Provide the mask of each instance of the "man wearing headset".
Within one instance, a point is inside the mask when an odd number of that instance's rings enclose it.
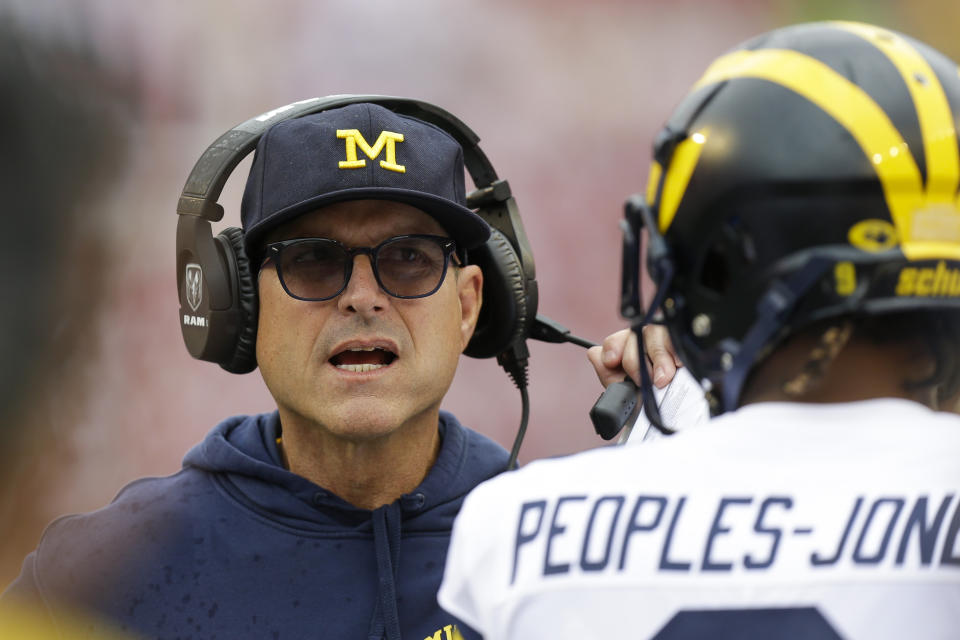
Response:
[[[96,512],[62,518],[51,525],[4,597],[8,602],[24,596],[48,603],[50,616],[57,619],[61,603],[79,606],[118,622],[124,630],[154,638],[457,638],[453,618],[438,608],[436,597],[452,522],[467,491],[505,468],[508,453],[492,441],[466,428],[439,406],[477,322],[483,279],[480,267],[463,262],[465,253],[483,244],[491,233],[486,221],[465,206],[463,150],[444,129],[375,104],[359,103],[286,121],[271,127],[259,140],[242,203],[242,245],[255,279],[260,308],[255,340],[256,362],[278,408],[274,413],[228,418],[187,454],[182,471],[167,478],[142,479],[127,486],[110,505]],[[202,295],[198,278],[192,295]]]
[[[702,384],[714,417],[706,428],[689,430],[639,446],[600,449],[557,460],[541,460],[485,483],[471,493],[456,521],[439,600],[446,609],[487,638],[851,638],[956,638],[960,602],[960,419],[955,414],[960,386],[960,190],[960,74],[955,64],[920,41],[859,22],[799,24],[759,36],[717,59],[678,107],[657,139],[647,197],[629,199],[624,234],[623,310],[638,331],[659,312],[683,363]],[[644,318],[638,296],[640,231],[649,234],[647,266],[657,288]],[[602,376],[626,347],[636,370],[636,343],[621,336],[608,339]]]

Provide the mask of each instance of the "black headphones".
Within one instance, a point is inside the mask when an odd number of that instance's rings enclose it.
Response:
[[[255,147],[262,134],[275,123],[357,103],[373,103],[401,114],[434,124],[450,134],[463,148],[465,165],[477,189],[467,195],[467,204],[489,223],[493,232],[485,245],[469,252],[467,262],[480,266],[484,274],[483,301],[475,332],[464,353],[475,358],[497,357],[509,351],[526,352],[525,343],[536,318],[538,294],[533,255],[508,183],[499,179],[492,165],[479,147],[479,137],[461,121],[438,106],[412,99],[372,95],[342,95],[298,101],[255,117],[224,133],[202,154],[189,175],[177,206],[177,271],[181,328],[184,341],[193,358],[214,362],[231,373],[247,373],[257,368],[255,350],[258,316],[256,265],[251,265],[243,248],[243,230],[231,226],[214,237],[210,224],[223,218],[223,208],[217,201],[231,172]]]

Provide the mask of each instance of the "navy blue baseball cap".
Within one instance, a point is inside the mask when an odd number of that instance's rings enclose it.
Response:
[[[416,207],[434,218],[457,244],[459,249],[472,249],[487,241],[491,229],[484,220],[466,206],[463,151],[455,139],[439,127],[370,103],[359,103],[281,122],[268,129],[259,140],[241,204],[241,213],[245,250],[253,257],[268,230],[297,216],[337,202],[361,199],[381,199],[401,202]]]

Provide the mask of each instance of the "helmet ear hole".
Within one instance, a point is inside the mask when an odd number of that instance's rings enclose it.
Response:
[[[718,247],[714,246],[709,250],[702,263],[700,282],[701,287],[719,296],[724,294],[727,290],[729,286],[729,270],[726,258]]]
[[[757,258],[752,237],[738,218],[732,218],[721,227],[717,240],[705,250],[700,269],[699,284],[705,292],[717,296],[723,296],[729,291],[737,274],[742,274],[744,269],[755,263]]]

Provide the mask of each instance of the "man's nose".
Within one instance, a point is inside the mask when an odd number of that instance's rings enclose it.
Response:
[[[368,313],[375,313],[381,311],[389,305],[389,295],[381,289],[374,274],[371,259],[366,255],[355,255],[351,276],[347,286],[338,298],[338,308],[343,312]]]

